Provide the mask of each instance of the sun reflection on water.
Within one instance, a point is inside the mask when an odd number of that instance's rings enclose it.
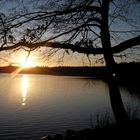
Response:
[[[23,75],[22,80],[22,106],[25,106],[26,104],[27,91],[28,85],[28,76],[27,75]]]

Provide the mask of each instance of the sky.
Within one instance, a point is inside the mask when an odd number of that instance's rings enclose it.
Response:
[[[90,60],[90,62],[86,55],[83,55],[76,53],[68,55],[66,54],[64,55],[65,57],[63,58],[63,51],[60,51],[55,55],[49,59],[48,55],[46,55],[46,50],[42,49],[38,49],[30,54],[29,58],[32,60],[35,65],[44,66],[65,66],[63,65],[70,66],[81,66],[100,65],[104,65],[103,61],[102,56],[95,56],[91,55],[89,56]],[[117,30],[121,31],[132,30],[136,30],[140,31],[140,17],[139,12],[140,14],[140,7],[139,9],[140,4],[136,4],[135,6],[131,6],[131,0],[129,4],[129,6],[126,2],[126,6],[121,9],[117,8],[112,4],[111,3],[110,14],[112,14],[113,12],[114,16],[117,16],[114,11],[118,11],[116,13],[119,13],[123,15],[125,10],[127,11],[128,20],[127,24],[120,18],[121,19],[115,21],[113,25],[110,26],[111,30],[112,31]],[[29,11],[36,10],[38,6],[41,7],[37,10],[44,10],[42,5],[46,5],[49,3],[51,7],[53,5],[62,4],[63,0],[58,0],[54,4],[54,1],[48,0],[47,1],[43,0],[37,0],[39,1],[31,0],[10,0],[4,1],[6,0],[1,0],[0,3],[0,13],[4,13],[7,15],[12,14],[15,10],[16,12],[20,10],[20,13],[25,12],[29,9]],[[22,50],[20,51],[16,51],[0,52],[0,66],[7,65],[11,64],[16,65],[20,64],[21,59],[26,59],[26,58],[28,54],[26,51]],[[121,57],[115,57],[116,61],[121,62],[127,61],[128,62],[135,61],[139,61],[140,51],[139,49],[135,49],[131,50],[129,49],[124,53],[126,54],[127,53],[129,57],[125,58],[126,57],[119,58]],[[134,33],[132,34],[129,32],[125,33],[119,34],[117,34],[113,37],[117,39],[117,42],[114,38],[112,41],[112,45],[116,45],[116,42],[118,43],[125,40],[125,39],[130,38],[134,36],[137,36],[140,32]],[[130,24],[134,16],[135,23],[137,27],[138,28],[135,28]],[[124,4],[125,4],[126,0],[122,1],[117,0],[115,1],[119,1],[118,6],[118,7]],[[110,21],[114,18],[112,17],[111,19],[110,17]],[[16,34],[16,29],[14,33]],[[22,29],[19,30],[22,31]],[[49,36],[48,33],[47,36]],[[113,36],[113,31],[112,34]]]

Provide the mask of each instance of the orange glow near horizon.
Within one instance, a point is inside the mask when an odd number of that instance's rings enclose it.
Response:
[[[36,62],[34,61],[33,60],[31,57],[26,58],[22,57],[20,58],[19,59],[19,66],[23,68],[27,68],[36,67]]]

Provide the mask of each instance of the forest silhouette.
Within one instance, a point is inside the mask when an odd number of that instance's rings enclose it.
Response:
[[[129,20],[129,17],[138,18],[135,16],[131,15],[131,9],[140,4],[138,0],[132,0],[130,5],[128,0],[123,1],[111,0],[74,0],[66,1],[68,0],[56,1],[54,0],[53,2],[41,3],[41,7],[37,7],[27,10],[24,5],[25,10],[26,9],[23,13],[13,9],[13,14],[9,14],[7,17],[7,14],[1,13],[0,24],[0,34],[1,42],[0,51],[1,53],[5,51],[14,50],[14,51],[22,49],[28,52],[28,58],[31,52],[41,47],[44,48],[51,48],[50,50],[45,52],[46,57],[50,58],[55,54],[61,54],[62,61],[65,55],[69,55],[72,53],[77,53],[86,55],[90,63],[94,60],[90,56],[98,55],[102,55],[105,67],[99,69],[97,68],[92,69],[87,67],[85,68],[76,68],[78,70],[84,75],[94,75],[94,69],[95,71],[96,77],[105,77],[108,84],[109,93],[111,106],[117,123],[115,126],[111,126],[111,129],[104,127],[98,134],[98,130],[99,129],[95,130],[100,138],[100,134],[108,134],[107,137],[112,133],[116,136],[119,134],[126,128],[128,137],[132,131],[133,136],[135,136],[136,129],[136,125],[139,126],[139,120],[135,123],[136,120],[131,121],[127,113],[123,104],[119,87],[119,83],[124,80],[125,82],[128,79],[134,79],[139,76],[138,67],[139,64],[130,64],[129,67],[130,73],[128,73],[127,65],[122,64],[119,68],[115,60],[115,56],[120,57],[127,57],[127,55],[121,52],[134,48],[138,50],[139,49],[134,47],[139,47],[140,43],[139,26],[137,26],[136,19],[134,23],[133,20]],[[57,70],[61,76],[61,72],[64,75],[78,75],[74,70],[75,68],[63,68],[59,67],[54,69],[54,74]],[[77,139],[91,139],[90,135],[94,135],[91,130],[87,131],[86,130],[83,132],[88,133],[85,138],[84,133]],[[43,74],[44,68],[34,68],[29,70],[25,69],[22,71],[25,73],[35,72],[41,70]],[[80,132],[69,138],[66,139],[75,139]],[[52,67],[50,72],[48,67],[48,73],[53,71]],[[137,8],[134,14],[137,14]],[[136,66],[135,70],[132,69]],[[60,52],[61,49],[64,52]],[[50,137],[45,139],[51,139]],[[130,34],[127,36],[128,32]],[[69,71],[66,73],[67,69]],[[9,67],[7,71],[10,69]],[[105,129],[103,132],[101,131]],[[48,33],[49,31],[50,35]]]

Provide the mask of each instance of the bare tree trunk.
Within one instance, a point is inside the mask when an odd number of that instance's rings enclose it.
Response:
[[[115,63],[112,52],[111,51],[110,35],[109,33],[108,20],[109,2],[109,0],[103,0],[102,11],[102,18],[101,29],[101,33],[102,43],[104,51],[104,56],[107,68],[108,68],[109,75],[108,75],[109,80],[108,82],[110,98],[112,109],[117,122],[118,123],[120,123],[128,121],[129,119],[126,112],[124,107],[123,104],[120,93],[119,86],[117,80],[113,74],[115,74]]]
[[[110,78],[108,82],[109,88],[109,92],[111,104],[114,115],[116,119],[117,123],[124,123],[128,121],[129,119],[129,118],[125,110],[122,100],[119,88],[119,85],[116,78],[115,77],[111,77],[113,78]]]

